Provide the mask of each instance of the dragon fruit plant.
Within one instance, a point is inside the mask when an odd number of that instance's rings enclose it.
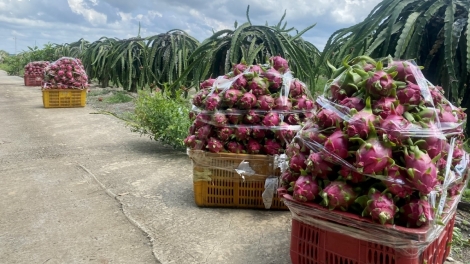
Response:
[[[66,57],[62,57],[56,61],[46,66],[44,70],[45,73],[43,82],[42,83],[42,89],[85,89],[89,86],[88,81],[88,77],[80,59]]]
[[[438,205],[444,193],[452,199],[459,199],[466,179],[470,156],[463,149],[464,135],[462,131],[466,116],[464,109],[454,106],[445,98],[442,87],[429,84],[423,77],[418,66],[410,61],[395,61],[388,59],[378,61],[362,56],[350,60],[346,58],[341,68],[333,68],[332,80],[328,81],[324,94],[319,97],[310,115],[304,119],[300,130],[286,147],[288,166],[282,177],[282,185],[298,202],[318,203],[330,210],[341,210],[354,213],[380,225],[394,224],[412,228],[428,225],[439,217],[431,204]],[[298,193],[310,188],[301,174],[305,174],[320,186],[321,192],[312,200]],[[300,100],[291,102],[293,107],[306,104]],[[446,175],[456,175],[452,178],[445,180]],[[295,189],[297,180],[302,188]]]
[[[286,146],[294,137],[307,117],[312,117],[317,106],[305,84],[293,76],[289,69],[288,61],[280,56],[274,56],[269,59],[269,64],[257,65],[248,65],[243,61],[232,66],[232,70],[225,75],[207,79],[199,84],[199,91],[192,97],[193,111],[189,114],[193,122],[187,138],[184,142],[188,148],[193,149],[196,144],[199,150],[201,144],[195,142],[204,141],[206,146],[202,150],[216,153],[222,152],[245,154],[277,155],[285,153]],[[307,165],[303,163],[302,168]]]

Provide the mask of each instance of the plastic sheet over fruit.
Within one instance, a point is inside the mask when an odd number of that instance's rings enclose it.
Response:
[[[44,69],[45,75],[42,86],[42,89],[85,89],[89,86],[88,81],[88,77],[80,59],[67,57],[63,57],[50,64]]]
[[[326,231],[344,234],[364,241],[382,245],[393,248],[403,254],[412,257],[416,257],[428,247],[442,232],[454,215],[461,197],[461,193],[446,201],[446,206],[439,223],[435,223],[417,228],[410,228],[389,224],[383,225],[379,223],[375,223],[370,220],[348,212],[342,212],[332,211],[319,205],[310,203],[303,203],[296,201],[289,194],[284,194],[284,202],[291,212],[293,218],[309,225],[314,226]],[[462,185],[460,190],[462,191],[468,181],[468,176],[466,182]],[[286,193],[281,190],[280,193]]]
[[[44,69],[51,63],[47,61],[35,61],[28,63],[24,68],[24,75],[27,76],[34,76],[43,77],[44,75]]]

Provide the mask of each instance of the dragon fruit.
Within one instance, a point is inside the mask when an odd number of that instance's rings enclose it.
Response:
[[[237,78],[232,84],[231,89],[240,90],[244,91],[246,86],[247,88],[248,82],[247,78],[243,75],[239,75],[241,76],[237,76]]]
[[[430,93],[433,100],[434,105],[436,105],[444,103],[445,99],[443,94],[444,92],[443,88],[440,86],[429,86]]]
[[[400,208],[400,220],[406,223],[406,227],[420,227],[426,225],[433,220],[432,211],[431,207],[429,203],[425,197],[420,198],[414,198],[410,201],[406,203],[403,207]]]
[[[408,137],[405,132],[410,129],[411,125],[409,121],[402,116],[395,112],[395,111],[392,105],[392,109],[389,115],[385,119],[380,121],[379,130],[379,135],[386,134],[389,141],[390,141],[396,144],[401,145],[403,141],[407,139]]]
[[[267,94],[266,95],[262,95],[257,98],[257,103],[256,107],[261,110],[268,111],[269,111],[274,107],[275,101],[273,97],[271,95]]]
[[[249,110],[245,116],[244,115],[243,122],[246,124],[255,124],[260,122],[261,120],[261,118],[257,111],[253,110]]]
[[[436,164],[437,160],[432,160],[428,154],[423,152],[416,146],[409,146],[411,153],[409,153],[407,148],[404,148],[405,156],[404,154],[406,168],[407,167],[407,171],[409,178],[414,187],[418,190],[423,194],[426,195],[430,193],[438,183],[437,176],[437,171]]]
[[[228,141],[230,139],[234,132],[234,129],[230,127],[222,127],[217,129],[217,135],[220,140],[224,141]]]
[[[195,135],[190,135],[186,137],[183,142],[186,146],[192,149],[194,146],[196,139],[197,139]]]
[[[292,110],[292,104],[291,99],[285,96],[280,96],[277,98],[275,98],[275,104],[273,108],[275,110],[285,111],[289,111]]]
[[[421,92],[420,87],[416,84],[409,82],[408,82],[407,86],[401,89],[398,89],[397,93],[397,97],[400,103],[406,107],[413,107],[419,105],[421,102]]]
[[[200,82],[200,87],[202,90],[206,89],[210,89],[213,85],[216,80],[217,79],[210,78],[206,80],[201,83]]]
[[[250,92],[246,92],[240,99],[238,103],[238,106],[242,109],[251,109],[255,107],[257,103],[257,99],[255,95],[254,94]]]
[[[242,141],[246,140],[250,137],[251,133],[251,129],[249,127],[245,126],[239,126],[237,127],[236,127],[234,132],[235,136],[235,137],[238,141]]]
[[[328,175],[330,175],[333,170],[333,168],[332,170],[333,164],[323,159],[322,155],[318,152],[313,152],[308,156],[307,161],[307,170],[311,172],[314,176],[324,179],[328,179]]]
[[[207,96],[210,92],[210,90],[208,89],[201,89],[203,90],[199,90],[195,95],[192,100],[192,104],[199,108],[205,107],[204,106],[204,102]]]
[[[232,69],[232,70],[234,74],[234,75],[238,75],[243,73],[248,67],[246,64],[246,63],[243,62],[238,64],[233,64]]]
[[[366,100],[366,104],[365,108],[358,112],[354,109],[351,110],[352,117],[347,121],[345,121],[346,132],[349,137],[358,136],[364,139],[368,138],[369,130],[368,122],[370,122],[374,124],[376,120],[376,116],[372,113],[371,102],[370,96]]]
[[[357,194],[350,185],[343,181],[332,181],[322,190],[320,194],[323,198],[322,205],[329,208],[330,210],[339,209],[346,211],[350,205],[352,205],[357,197]]]
[[[328,138],[328,137],[323,134],[320,130],[318,126],[318,124],[308,122],[300,132],[300,135],[302,139],[307,141],[314,142],[321,144],[324,144]]]
[[[290,171],[291,170],[287,170],[281,174],[280,177],[281,182],[281,186],[288,188],[292,187],[291,186],[291,183],[296,181],[298,179],[299,175],[300,174],[295,174]]]
[[[277,69],[271,68],[261,75],[262,77],[266,78],[269,83],[269,88],[271,92],[276,92],[280,90],[282,86],[283,81],[281,73],[276,70]]]
[[[289,94],[292,98],[296,98],[300,96],[305,95],[305,91],[306,87],[303,83],[296,79],[294,79],[291,83],[290,85]]]
[[[412,70],[412,67],[416,67],[416,66],[406,61],[393,61],[387,66],[391,67],[396,66],[397,76],[396,74],[396,79],[403,82],[411,82],[416,83],[416,80]]]
[[[460,184],[456,184],[451,187],[452,188],[447,189],[447,192],[449,196],[454,196],[460,194],[460,189],[463,187],[461,186],[465,183],[458,183]]]
[[[324,149],[326,153],[324,153],[324,159],[330,162],[334,163],[338,158],[345,159],[348,155],[348,144],[349,144],[348,140],[345,136],[342,131],[338,129],[332,134],[328,137],[324,144]],[[331,155],[335,153],[335,156]]]
[[[393,200],[391,194],[388,193],[384,194],[374,188],[370,188],[368,196],[369,200],[368,200],[365,208],[361,216],[370,216],[373,221],[379,221],[382,225],[387,224],[393,224],[395,215],[399,210],[397,206],[395,205]]]
[[[268,89],[269,85],[267,79],[255,75],[252,80],[248,82],[248,87],[254,95],[258,97],[262,95],[265,95],[270,93]]]
[[[300,96],[293,100],[293,105],[292,109],[297,110],[304,110],[308,111],[314,109],[315,105],[313,101],[310,99],[309,99],[307,95],[304,94]]]
[[[339,171],[339,175],[345,180],[349,181],[353,183],[358,183],[363,182],[368,179],[365,175],[357,172],[348,166],[347,167],[344,163],[341,167],[341,168]],[[346,160],[351,164],[355,163],[354,162],[354,161],[350,159]]]
[[[290,156],[289,164],[289,168],[294,172],[300,172],[301,170],[305,170],[307,165],[306,160],[307,162],[306,157],[303,153],[299,152],[300,153],[295,153],[291,158]]]
[[[231,108],[227,109],[226,108],[225,112],[228,119],[231,124],[240,124],[243,119],[243,112],[239,110]]]
[[[206,140],[212,133],[212,126],[210,125],[204,125],[196,130],[195,134],[197,138],[198,139],[202,140]]]
[[[264,144],[263,146],[263,150],[266,154],[271,155],[273,155],[280,154],[282,147],[282,146],[279,142],[274,139],[266,139]]]
[[[211,116],[205,113],[202,112],[197,115],[193,124],[194,125],[196,129],[208,124],[211,120]]]
[[[280,73],[284,73],[289,70],[288,61],[280,56],[274,56],[269,59],[270,63],[274,69],[280,72]]]
[[[288,143],[293,139],[296,133],[296,131],[294,131],[290,125],[284,122],[281,122],[279,125],[278,129],[275,132],[275,137],[283,142]]]
[[[369,121],[369,138],[365,141],[359,138],[349,138],[351,139],[358,140],[363,143],[356,152],[356,164],[358,171],[367,174],[373,174],[378,173],[385,169],[389,165],[393,163],[392,156],[392,149],[384,145],[382,142],[378,140],[377,135],[375,129]]]
[[[225,92],[223,100],[224,104],[228,107],[232,107],[237,104],[239,99],[243,96],[243,92],[241,90],[231,89],[230,89]]]
[[[218,93],[213,93],[209,95],[208,95],[205,100],[205,109],[209,111],[213,111],[219,108],[221,104],[221,98]]]
[[[458,120],[452,111],[448,111],[445,109],[441,108],[439,112],[438,110],[438,115],[439,121],[445,123],[445,122],[450,123],[457,123],[458,121]]]
[[[423,128],[426,129],[426,133],[429,135],[423,139],[415,143],[419,146],[424,150],[425,150],[431,159],[433,159],[440,154],[441,154],[442,151],[447,150],[445,149],[448,145],[447,141],[443,138],[442,137],[444,136],[440,130],[435,123],[424,124],[422,123]]]
[[[293,198],[298,201],[304,202],[313,201],[320,191],[320,188],[317,181],[311,176],[309,175],[301,175],[295,182],[294,188],[293,191]]]
[[[257,140],[250,138],[247,143],[246,146],[246,150],[248,154],[259,154],[263,146]]]
[[[216,111],[212,116],[212,124],[216,127],[221,127],[225,126],[228,122],[228,120],[226,116],[223,112],[219,111]]]
[[[324,108],[321,111],[316,114],[315,119],[320,128],[327,129],[325,128],[335,127],[337,123],[339,124],[343,122],[343,120],[334,111]]]
[[[372,76],[368,79],[367,79],[365,88],[369,95],[375,98],[386,97],[392,95],[396,91],[397,86],[393,79],[395,73],[390,74],[382,70],[382,65],[379,61],[376,66],[376,70],[374,71]]]
[[[246,151],[244,145],[239,142],[235,141],[231,141],[227,143],[227,149],[229,152],[239,154],[246,153]]]
[[[401,168],[396,165],[392,165],[385,169],[385,176],[387,176],[386,180],[382,181],[387,188],[390,193],[400,198],[409,197],[414,191],[410,185],[407,180],[406,174],[406,170]]]
[[[398,115],[403,115],[404,111],[404,106],[400,105],[398,100],[394,97],[382,97],[373,104],[373,113],[380,116],[385,119],[387,116],[391,114],[392,108],[394,108],[395,113]]]
[[[207,141],[203,140],[196,139],[193,144],[192,148],[190,149],[197,150],[204,150],[206,146],[206,142]]]
[[[263,139],[265,138],[267,133],[266,134],[266,129],[261,128],[257,127],[253,127],[252,130],[252,137],[256,139]]]
[[[339,104],[343,106],[347,107],[351,109],[356,109],[357,111],[361,111],[365,106],[365,104],[362,98],[356,97],[347,97],[342,100],[341,100]]]
[[[342,89],[340,84],[336,82],[333,83],[329,85],[331,86],[329,87],[332,95],[332,98],[337,101],[341,101],[348,97],[349,95]]]
[[[290,125],[297,125],[301,124],[301,120],[299,114],[298,114],[292,113],[294,114],[288,114],[286,117],[286,122]]]
[[[277,126],[279,125],[281,121],[278,113],[276,112],[268,112],[264,117],[262,123],[266,126]]]
[[[207,146],[206,147],[209,151],[214,153],[218,153],[224,150],[224,147],[221,141],[211,136],[207,142]]]

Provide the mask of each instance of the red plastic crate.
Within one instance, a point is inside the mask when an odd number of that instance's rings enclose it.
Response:
[[[37,76],[25,75],[24,78],[24,85],[27,86],[41,86],[42,84],[43,77],[41,76]]]
[[[442,264],[450,253],[450,246],[452,238],[455,216],[455,211],[453,216],[437,239],[427,246],[425,250],[417,256],[412,256],[404,254],[390,247],[358,239],[345,234],[328,231],[302,222],[292,218],[292,227],[290,253],[292,264],[425,264]]]

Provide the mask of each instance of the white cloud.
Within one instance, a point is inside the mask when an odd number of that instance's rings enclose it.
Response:
[[[107,16],[104,14],[100,13],[95,10],[88,7],[86,3],[83,2],[83,0],[68,0],[69,7],[71,8],[72,12],[82,15],[85,19],[93,25],[95,26],[98,25],[102,25],[106,24],[107,20]]]

